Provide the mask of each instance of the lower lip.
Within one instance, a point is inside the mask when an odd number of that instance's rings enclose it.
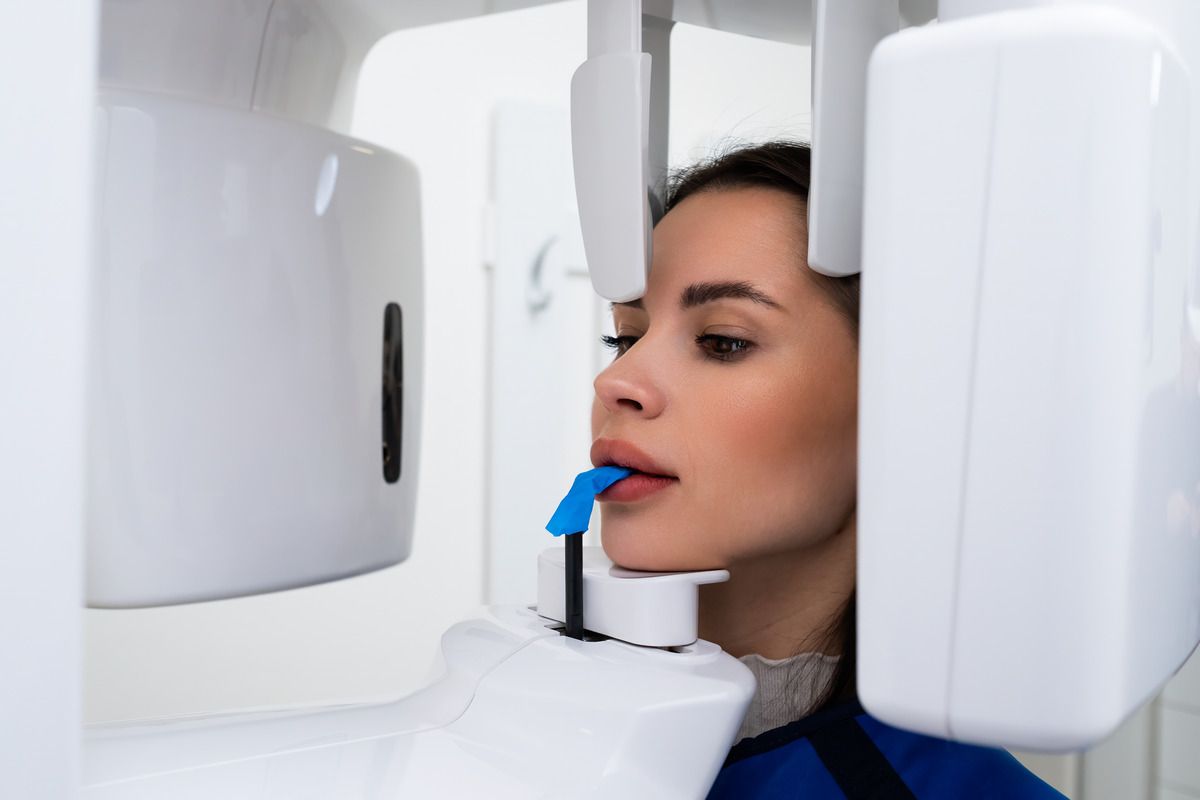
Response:
[[[647,498],[678,482],[677,478],[657,476],[637,473],[621,480],[614,484],[597,496],[597,500],[604,502],[617,502],[621,503],[634,502]]]

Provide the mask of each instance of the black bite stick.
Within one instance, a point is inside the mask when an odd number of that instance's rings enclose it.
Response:
[[[565,635],[579,640],[583,639],[583,578],[582,561],[583,549],[582,540],[584,535],[580,532],[565,535],[565,561],[564,565],[565,581]]]
[[[631,475],[634,470],[613,465],[607,465],[580,473],[545,528],[555,536],[565,536],[564,566],[565,586],[564,601],[565,635],[580,640],[584,640],[583,611],[583,554],[582,535],[587,529],[595,498],[613,484]]]

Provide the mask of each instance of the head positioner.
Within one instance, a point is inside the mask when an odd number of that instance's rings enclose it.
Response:
[[[574,173],[582,233],[590,276],[596,293],[614,302],[628,302],[644,295],[651,262],[653,211],[660,207],[658,193],[665,182],[668,136],[670,5],[640,0],[591,0],[588,7],[588,58],[572,78],[571,114]],[[879,41],[900,28],[899,6],[895,3],[850,3],[815,0],[812,21],[813,71],[812,77],[814,157],[811,194],[808,205],[808,262],[812,269],[829,276],[857,275],[861,267],[863,157],[868,59]]]
[[[547,526],[547,530],[556,536],[567,534],[564,544],[565,550],[565,580],[566,634],[577,639],[583,639],[583,598],[582,533],[587,530],[595,496],[613,484],[632,474],[633,470],[623,467],[603,466],[582,473],[578,475]]]

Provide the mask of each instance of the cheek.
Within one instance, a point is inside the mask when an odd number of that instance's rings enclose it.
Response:
[[[644,507],[602,507],[603,545],[614,562],[635,569],[668,571],[727,567],[738,561],[814,547],[841,531],[856,507],[857,361],[853,344],[831,337],[813,336],[802,345],[736,368],[670,369],[660,363],[665,383],[673,388],[665,414],[648,422],[647,435],[670,455],[683,480],[678,494]],[[609,420],[608,411],[593,400],[592,417],[593,437]]]
[[[593,440],[598,436],[606,415],[606,410],[598,397],[593,396],[591,410],[591,435]]]
[[[732,394],[710,406],[709,441],[702,463],[697,464],[697,485],[710,518],[721,528],[711,533],[726,537],[730,557],[757,555],[812,545],[837,532],[853,508],[856,490],[856,382],[843,371],[830,374],[795,374]]]
[[[671,424],[677,461],[685,471],[687,488],[669,501],[640,509],[602,508],[603,543],[613,561],[633,569],[668,570],[724,568],[735,562],[814,546],[839,531],[854,508],[856,485],[856,379],[852,370],[819,375],[798,373],[789,363],[786,370],[747,373],[745,380],[682,381]]]

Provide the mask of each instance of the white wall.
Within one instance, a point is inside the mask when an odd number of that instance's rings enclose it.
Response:
[[[1156,720],[1151,739],[1154,744],[1154,758],[1152,766],[1154,781],[1154,800],[1200,800],[1200,653],[1194,653],[1191,659],[1168,685],[1158,702]]]
[[[97,32],[97,3],[11,2],[0,5],[0,96],[5,106],[0,121],[0,344],[0,373],[6,377],[0,396],[0,451],[5,459],[0,467],[0,714],[0,798],[61,798],[73,795],[78,778],[78,730],[81,706],[78,672],[81,659],[79,608],[81,603],[84,478],[84,434],[87,325],[88,255],[91,230],[91,100]]]

